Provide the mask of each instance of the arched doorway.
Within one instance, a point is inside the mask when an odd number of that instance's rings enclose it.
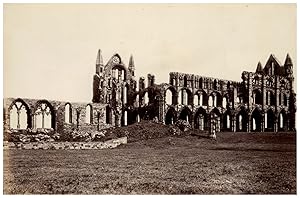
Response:
[[[270,108],[265,115],[265,131],[270,132],[274,132],[274,129],[275,117],[274,113]]]
[[[245,109],[243,107],[236,116],[236,131],[239,132],[247,132],[247,125],[248,119],[248,115]]]
[[[223,126],[222,131],[232,131],[231,128],[231,123],[232,117],[228,109],[223,115]]]
[[[191,112],[189,108],[186,107],[182,109],[179,115],[179,119],[184,120],[190,123],[191,121]]]
[[[176,112],[174,108],[169,108],[166,114],[165,119],[165,124],[167,125],[171,125],[175,123],[176,121]]]
[[[203,131],[204,130],[208,130],[208,117],[206,112],[203,108],[199,108],[195,115],[195,119],[194,124],[195,129],[198,129]]]
[[[256,132],[261,132],[262,127],[261,129],[262,116],[261,112],[256,108],[252,113],[251,118],[251,131]]]
[[[278,131],[287,131],[287,116],[285,111],[283,110],[279,113],[278,120]]]

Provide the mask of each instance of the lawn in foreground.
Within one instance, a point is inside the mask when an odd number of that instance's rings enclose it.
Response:
[[[4,150],[4,194],[11,194],[135,194],[247,194],[251,193],[262,194],[269,194],[296,193],[296,135],[292,133],[219,133],[217,142],[206,138],[196,136],[178,137],[169,137],[133,142],[115,149],[99,150]]]

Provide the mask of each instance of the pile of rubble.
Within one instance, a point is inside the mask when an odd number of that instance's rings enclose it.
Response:
[[[181,136],[189,134],[191,127],[189,123],[185,121],[181,120],[177,121],[174,125],[165,125],[156,121],[157,120],[152,120],[154,121],[143,121],[125,127],[117,128],[112,129],[108,131],[109,133],[114,134],[118,137],[124,137],[124,136],[128,137],[128,141],[131,142],[139,140],[143,140],[171,136]]]
[[[105,136],[106,131],[104,130],[100,131],[94,131],[90,132],[84,131],[73,131],[70,135],[70,141],[80,142],[99,141],[104,141],[106,139]]]
[[[55,132],[53,129],[39,129],[33,130],[29,129],[25,129],[23,130],[11,130],[5,133],[4,139],[5,141],[14,142],[20,142],[24,143],[33,142],[51,142],[58,141],[60,138],[60,134],[56,133]]]

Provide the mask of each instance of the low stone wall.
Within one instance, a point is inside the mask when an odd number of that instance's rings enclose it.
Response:
[[[121,138],[115,139],[103,142],[31,142],[27,143],[15,142],[9,142],[5,141],[3,147],[5,149],[42,149],[44,150],[51,149],[55,150],[60,149],[67,150],[71,149],[72,150],[77,149],[81,150],[92,149],[99,149],[114,148],[122,144],[127,144],[127,137],[123,137]]]

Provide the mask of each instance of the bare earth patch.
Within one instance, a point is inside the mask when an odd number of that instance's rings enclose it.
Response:
[[[11,194],[254,194],[296,194],[296,133],[219,133],[216,141],[208,139],[200,135],[181,137],[165,137],[156,139],[142,140],[124,145],[114,149],[100,150],[4,150],[4,194]]]

